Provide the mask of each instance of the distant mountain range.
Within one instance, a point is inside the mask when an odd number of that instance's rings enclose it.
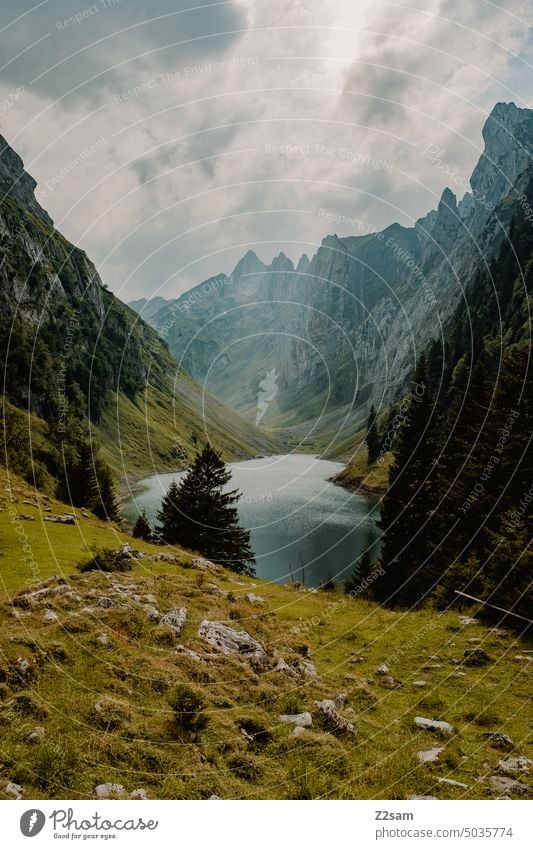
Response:
[[[450,188],[444,190],[437,208],[408,228],[395,224],[378,233],[342,238],[329,234],[311,259],[303,255],[296,266],[282,253],[268,266],[249,250],[229,276],[221,274],[203,282],[174,300],[144,299],[130,303],[161,335],[180,364],[212,393],[254,422],[257,417],[260,383],[268,375],[276,380],[261,425],[288,427],[301,434],[312,432],[335,447],[359,428],[370,404],[387,405],[402,394],[418,353],[437,337],[479,272],[497,255],[530,175],[533,149],[533,111],[499,102],[483,127],[484,151],[470,178],[471,189],[459,202]]]

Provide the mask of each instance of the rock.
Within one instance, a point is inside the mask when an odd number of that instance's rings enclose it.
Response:
[[[304,727],[300,726],[295,726],[293,729],[291,736],[294,737],[299,737],[305,734],[306,733],[306,729]]]
[[[431,662],[433,663],[428,663],[423,666],[422,669],[425,670],[439,669],[443,667],[441,663],[437,663]]]
[[[532,656],[520,655],[515,655],[512,659],[519,661],[529,661],[533,660]]]
[[[403,686],[402,683],[390,675],[382,675],[379,680],[379,685],[384,688],[389,690],[400,688]]]
[[[505,776],[497,775],[490,777],[490,783],[491,789],[499,795],[507,795],[511,793],[519,795],[530,795],[530,788],[515,779]]]
[[[113,796],[122,796],[127,794],[124,788],[121,784],[111,783],[105,783],[98,785],[94,788],[94,792],[97,798],[102,799],[107,799]]]
[[[50,515],[44,517],[44,521],[70,525],[76,525],[76,516],[69,514],[64,514],[62,515]]]
[[[38,744],[42,742],[45,736],[45,729],[41,726],[37,726],[33,731],[29,732],[26,738],[26,742],[30,744]]]
[[[154,605],[148,604],[143,604],[141,608],[145,611],[149,621],[158,622],[160,618],[160,613],[158,609]]]
[[[301,713],[292,715],[280,715],[279,720],[283,723],[287,723],[304,728],[313,726],[312,715],[306,711]]]
[[[347,700],[347,695],[348,694],[340,692],[342,693],[337,693],[334,699],[335,706],[338,708],[343,708]]]
[[[327,729],[332,733],[338,736],[348,735],[353,736],[357,736],[357,730],[354,724],[341,715],[337,710],[335,702],[329,699],[325,699],[321,701],[315,701],[314,703]]]
[[[212,794],[209,798],[209,800],[221,800],[221,797],[217,796],[219,795]]]
[[[17,521],[36,521],[35,517],[31,516],[31,515],[19,513],[20,514],[16,514],[15,519]]]
[[[476,625],[479,624],[479,620],[473,617],[467,616],[460,616],[459,619],[460,624],[464,626]]]
[[[250,592],[245,597],[248,602],[257,604],[261,604],[265,603],[265,599],[264,598],[260,596]]]
[[[148,796],[144,788],[140,788],[133,791],[129,794],[130,799],[137,800],[147,800]]]
[[[500,732],[491,732],[483,735],[484,738],[495,748],[505,751],[509,751],[514,748],[514,744],[511,738],[507,734]]]
[[[422,729],[447,735],[453,734],[454,729],[450,724],[444,721],[439,721],[418,716],[414,720],[414,725]]]
[[[23,789],[20,785],[13,782],[8,782],[5,788],[4,793],[20,801],[23,797],[24,793]]]
[[[152,594],[146,594],[142,596],[141,597],[141,601],[147,604],[153,605],[157,607],[158,603],[158,599]]]
[[[417,752],[417,756],[419,761],[423,763],[433,763],[438,761],[440,755],[444,749],[443,747],[436,747],[428,750],[422,751]]]
[[[426,681],[424,680],[417,680],[412,682],[412,686],[414,687],[421,688],[426,686]]]
[[[176,649],[177,652],[180,652],[185,654],[189,657],[197,662],[204,662],[203,658],[199,654],[194,651],[183,645],[178,645]]]
[[[185,625],[187,617],[187,609],[184,607],[179,607],[171,610],[162,617],[160,621],[160,625],[165,625],[174,629],[175,632],[179,637]]]
[[[466,673],[462,671],[457,671],[453,673],[453,677],[466,677]]]
[[[463,661],[464,665],[469,666],[482,666],[492,661],[492,659],[485,649],[479,647],[474,648],[468,648],[464,650]]]
[[[15,662],[15,666],[18,672],[21,676],[25,676],[29,674],[31,668],[31,664],[27,659],[22,657],[18,657]]]
[[[158,559],[161,561],[171,563],[177,563],[180,561],[179,560],[176,556],[169,553],[164,552],[160,552],[158,555]]]
[[[428,795],[420,795],[412,794],[407,797],[408,800],[437,800],[437,797],[432,796]]]
[[[437,781],[442,784],[446,784],[446,785],[468,790],[470,789],[469,785],[463,783],[452,779],[441,777],[437,777]]]
[[[521,773],[528,774],[533,763],[530,759],[524,756],[520,756],[515,758],[511,758],[504,760],[500,760],[497,765],[499,771],[506,775],[513,775]]]
[[[268,666],[268,656],[262,644],[244,631],[237,631],[219,622],[204,620],[199,625],[198,636],[206,640],[216,650],[224,654],[233,654],[237,653],[246,657],[256,668],[263,669]]]
[[[468,643],[479,643],[481,642],[481,638],[477,637],[472,637],[467,640]]]
[[[387,666],[383,663],[377,667],[375,671],[377,675],[384,676],[389,674],[389,670]]]
[[[221,572],[222,568],[218,565],[204,558],[194,558],[192,564],[193,567],[202,571],[208,571],[212,572],[216,574]]]
[[[101,646],[102,647],[108,647],[112,644],[110,638],[107,634],[103,633],[99,635],[98,635],[96,639],[97,644]]]
[[[207,582],[203,585],[203,589],[208,592],[218,597],[225,597],[226,593],[216,584],[212,582]]]
[[[51,609],[47,609],[44,614],[43,619],[43,624],[53,624],[59,621],[59,617],[57,613]]]

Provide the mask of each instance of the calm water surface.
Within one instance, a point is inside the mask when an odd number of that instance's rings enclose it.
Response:
[[[305,586],[317,586],[330,578],[340,582],[350,576],[355,562],[363,550],[370,546],[377,557],[379,532],[375,523],[378,518],[378,508],[366,497],[353,494],[329,482],[329,478],[343,469],[341,464],[306,455],[282,455],[231,464],[233,477],[229,488],[238,488],[243,494],[238,506],[242,526],[251,531],[251,544],[256,556],[256,571],[259,577],[281,583],[305,580]],[[161,500],[172,480],[180,480],[180,472],[148,477],[141,482],[143,489],[130,498],[124,506],[124,514],[133,522],[142,508],[146,509],[150,522],[154,524]]]

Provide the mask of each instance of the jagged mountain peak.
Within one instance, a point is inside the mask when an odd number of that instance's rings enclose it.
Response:
[[[265,272],[268,267],[262,262],[253,250],[249,249],[235,267],[230,278],[237,279],[243,275]]]

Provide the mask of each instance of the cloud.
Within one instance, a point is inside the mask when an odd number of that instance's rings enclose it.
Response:
[[[3,71],[0,98],[22,84],[25,91],[2,116],[3,132],[21,154],[47,196],[43,202],[66,235],[83,246],[98,265],[108,285],[124,297],[176,293],[215,273],[229,272],[249,245],[267,262],[281,250],[294,259],[302,252],[312,253],[330,228],[342,235],[388,225],[397,220],[406,225],[436,205],[447,177],[423,153],[425,143],[438,142],[449,169],[457,168],[465,183],[480,153],[482,124],[496,100],[515,100],[520,106],[529,94],[530,50],[522,0],[508,0],[501,10],[491,4],[411,0],[404,6],[369,2],[352,5],[340,0],[252,0],[219,4],[121,0],[61,30],[56,24],[90,7],[82,1],[50,0],[8,27],[10,18],[25,14],[29,1],[1,4],[0,41],[4,63],[21,52]],[[325,209],[352,222],[333,226],[319,211]]]

